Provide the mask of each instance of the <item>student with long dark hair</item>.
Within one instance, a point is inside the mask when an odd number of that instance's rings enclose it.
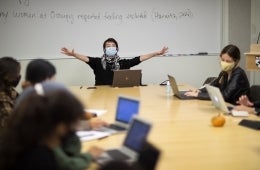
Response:
[[[18,97],[18,93],[15,89],[19,82],[21,77],[20,72],[20,63],[15,59],[11,57],[4,57],[0,58],[0,130],[4,127],[9,117],[12,112],[16,98]]]
[[[49,83],[39,84],[27,88],[18,99],[14,111],[1,134],[0,147],[0,169],[9,170],[16,170],[20,169],[33,170],[53,170],[60,169],[54,150],[61,147],[62,140],[75,131],[79,120],[80,120],[84,113],[83,107],[76,97],[69,92],[64,86],[56,83],[48,82]],[[94,147],[90,151],[87,156],[90,162],[91,158],[101,155],[102,150]]]
[[[250,87],[249,82],[247,76],[245,72],[242,68],[237,65],[239,65],[240,57],[240,51],[238,47],[234,45],[230,44],[232,45],[228,45],[223,48],[220,54],[220,63],[222,71],[220,73],[218,77],[212,82],[209,84],[211,85],[219,88],[226,102],[233,103],[231,104],[236,104],[236,102],[242,94],[243,95],[248,95]],[[209,99],[209,96],[205,88],[201,88],[203,89],[192,90],[186,93],[187,96],[193,96],[198,98],[199,99]]]

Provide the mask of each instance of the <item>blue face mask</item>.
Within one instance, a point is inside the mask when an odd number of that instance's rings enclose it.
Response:
[[[105,50],[105,54],[108,56],[115,56],[117,52],[117,51],[116,47],[107,47]]]

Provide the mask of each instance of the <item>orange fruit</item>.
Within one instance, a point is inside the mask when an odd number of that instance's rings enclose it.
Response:
[[[216,116],[212,117],[211,122],[213,126],[218,127],[222,127],[225,123],[225,117],[223,115],[219,114]]]

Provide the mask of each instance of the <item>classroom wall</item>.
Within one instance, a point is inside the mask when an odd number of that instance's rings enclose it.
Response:
[[[242,54],[249,51],[251,38],[251,1],[245,0],[229,0],[229,43],[231,43],[237,45],[240,49],[242,56],[241,54],[241,59],[240,64],[244,69],[245,67],[245,56]]]
[[[169,57],[164,57],[162,58],[156,57],[150,60],[146,61],[135,67],[132,69],[142,69],[143,75],[143,84],[158,84],[167,79],[167,74],[174,75],[179,83],[188,83],[198,88],[208,76],[217,76],[220,70],[218,63],[220,58],[216,55],[214,56],[191,56]],[[247,0],[223,0],[223,17],[227,19],[223,19],[223,46],[230,42],[238,45],[241,49],[241,53],[248,52],[251,40],[251,24],[255,24],[255,29],[259,31],[260,26],[257,24],[260,18],[259,13],[255,12],[260,8],[260,2],[256,0],[249,1]],[[68,86],[77,85],[85,85],[90,86],[94,85],[94,76],[92,71],[88,65],[75,59],[69,58],[67,59],[54,59],[50,60],[56,67],[58,73],[56,77],[56,80],[65,84]],[[27,65],[30,60],[21,60],[22,70],[22,75],[24,78],[24,72]],[[256,78],[259,74],[254,77],[256,83],[260,84],[260,80]],[[245,60],[243,58],[240,66],[244,67]],[[251,20],[251,14],[254,19]],[[153,51],[159,49],[150,49]]]
[[[260,9],[260,1],[258,0],[251,0],[251,43],[256,43],[260,30]],[[260,71],[256,72],[252,72],[250,75],[252,84],[260,84]],[[259,42],[260,44],[260,39]]]

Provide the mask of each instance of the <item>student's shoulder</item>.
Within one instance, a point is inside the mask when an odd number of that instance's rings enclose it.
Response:
[[[48,169],[52,170],[57,169],[57,166],[55,157],[53,151],[49,148],[45,146],[41,146],[34,148],[29,151],[19,160],[17,164],[23,169],[23,168],[34,169],[40,169],[38,170]]]
[[[16,94],[12,94],[11,92],[11,95],[9,91],[9,93],[5,91],[1,91],[0,94],[0,101],[3,102],[9,102],[7,103],[12,102],[13,102],[14,98],[15,100],[17,96],[17,92]]]
[[[233,76],[237,75],[238,76],[246,76],[246,74],[245,70],[240,67],[236,67],[233,71],[232,74]]]
[[[53,157],[53,153],[52,149],[51,149],[46,146],[38,146],[40,147],[36,147],[31,150],[32,151],[27,153],[30,153],[26,156],[29,158],[36,159],[36,160],[44,158],[47,159],[47,158],[51,158]]]
[[[238,66],[238,68],[237,66],[234,70],[234,72],[241,72],[245,73],[245,70],[242,68]]]

